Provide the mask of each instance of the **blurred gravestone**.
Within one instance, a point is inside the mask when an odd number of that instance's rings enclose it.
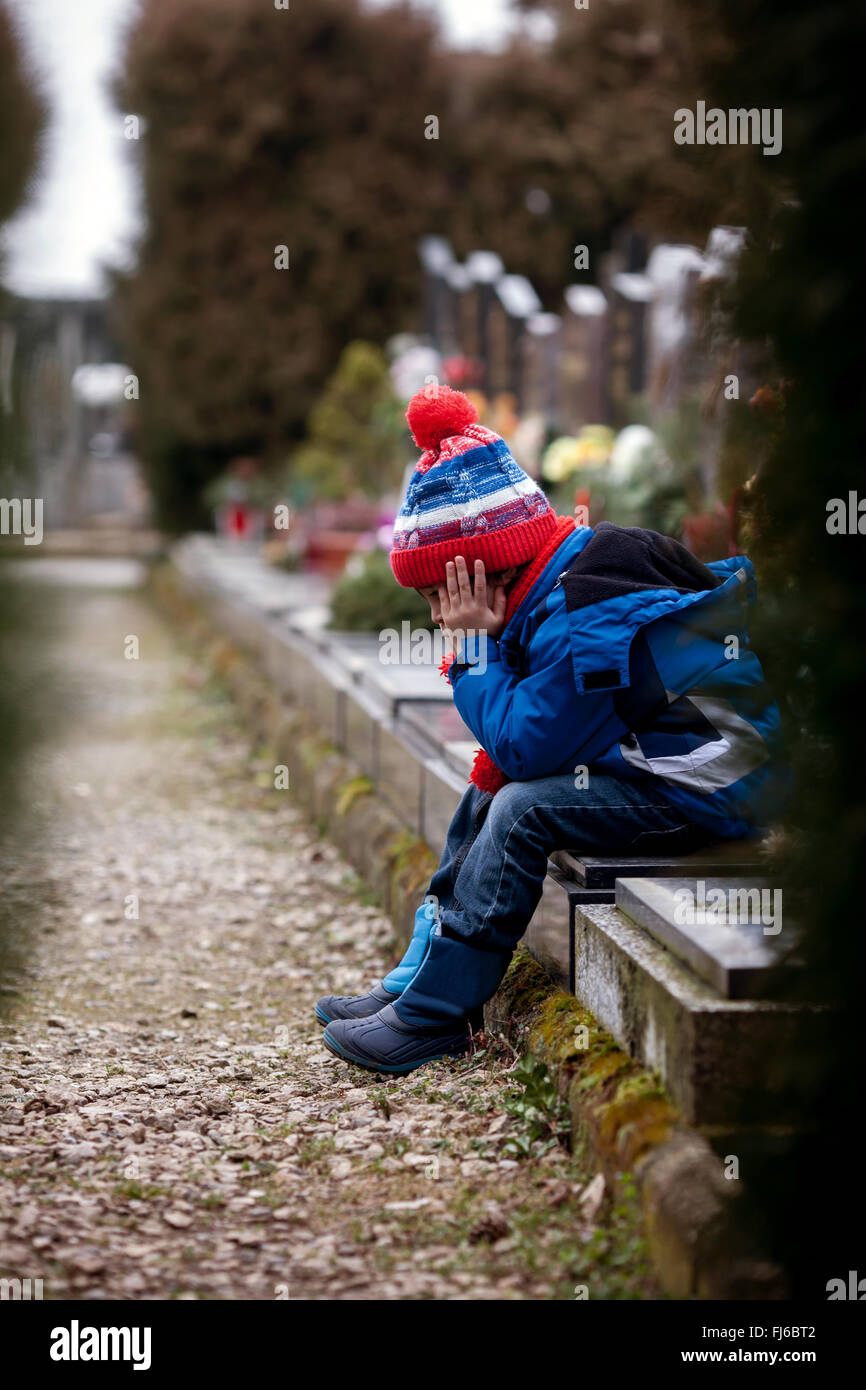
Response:
[[[452,350],[454,333],[452,316],[451,291],[448,279],[448,273],[455,263],[451,247],[445,239],[437,236],[427,236],[419,243],[419,253],[424,279],[424,318],[425,330],[432,344],[441,350]]]
[[[474,302],[470,296],[471,281],[465,266],[454,262],[445,273],[448,288],[446,322],[446,339],[442,346],[442,352],[458,352],[468,357],[474,357],[477,341],[477,323],[474,316]]]
[[[609,283],[610,317],[608,344],[608,390],[612,414],[615,421],[628,420],[630,398],[641,393],[646,385],[646,329],[648,309],[653,297],[653,286],[647,275],[641,272],[618,271],[612,275]]]
[[[558,416],[557,370],[562,348],[562,316],[551,313],[534,313],[527,319],[525,335],[522,340],[518,401],[521,409],[528,413],[542,415],[548,422],[554,422]]]
[[[540,311],[541,304],[531,284],[525,277],[517,275],[503,275],[496,284],[488,313],[487,338],[487,387],[491,395],[507,392],[513,394],[518,408],[523,407],[521,373],[522,344],[529,318]]]
[[[607,418],[604,365],[604,357],[608,315],[607,299],[599,287],[588,285],[572,285],[565,290],[558,375],[558,415],[563,429],[575,433],[583,424],[601,422]]]
[[[654,288],[647,333],[648,383],[653,412],[675,410],[695,382],[698,369],[697,362],[698,319],[697,296],[698,284],[705,265],[704,257],[694,246],[662,244],[653,249],[647,265],[647,276]]]
[[[494,288],[504,271],[503,261],[495,252],[480,250],[470,253],[464,266],[470,283],[463,300],[464,320],[461,347],[466,356],[477,359],[484,364],[486,377],[489,350],[488,331],[490,310],[494,300]]]

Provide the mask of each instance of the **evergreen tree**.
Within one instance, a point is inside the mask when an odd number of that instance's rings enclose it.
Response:
[[[444,111],[446,87],[429,22],[404,5],[384,10],[363,8],[356,0],[321,0],[282,11],[256,0],[147,0],[130,38],[126,73],[117,96],[123,109],[144,118],[140,152],[147,220],[136,272],[118,286],[129,351],[141,379],[143,445],[163,522],[179,527],[195,516],[195,491],[237,452],[282,458],[345,343],[359,336],[381,340],[417,314],[417,239],[426,231],[445,184],[439,144],[424,137],[426,117]]]
[[[0,223],[9,218],[23,200],[35,168],[45,117],[44,104],[29,71],[13,21],[5,5],[0,2]]]
[[[405,465],[414,452],[402,408],[393,391],[384,354],[373,345],[360,341],[351,343],[342,354],[336,369],[309,415],[306,440],[291,459],[291,481],[308,496],[338,500],[358,494],[373,497],[399,485]]]

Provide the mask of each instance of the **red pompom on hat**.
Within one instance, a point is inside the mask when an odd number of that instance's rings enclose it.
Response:
[[[410,400],[406,416],[415,441],[423,452],[410,479],[404,500],[395,519],[391,566],[399,583],[407,587],[422,587],[444,582],[447,562],[462,554],[470,568],[477,558],[483,561],[488,572],[519,566],[533,559],[555,528],[556,518],[539,485],[518,466],[503,438],[478,422],[476,406],[462,393],[443,385],[428,385]]]
[[[476,422],[478,418],[477,408],[464,394],[445,385],[432,385],[422,389],[410,401],[406,415],[414,441],[420,449],[436,449],[443,439],[463,434],[466,427]]]

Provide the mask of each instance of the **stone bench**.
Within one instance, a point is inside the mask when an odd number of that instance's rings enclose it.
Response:
[[[827,1012],[818,1005],[795,1006],[769,997],[770,986],[782,971],[798,970],[796,923],[786,921],[781,912],[781,887],[768,876],[760,842],[730,842],[687,856],[584,856],[568,850],[553,854],[541,902],[525,938],[531,952],[562,987],[572,993],[629,1052],[660,1077],[689,1122],[722,1132],[735,1126],[760,1094],[762,1123],[791,1123],[797,1116],[786,1114],[773,1080],[774,1058],[815,1037]]]
[[[614,902],[615,886],[618,879],[639,877],[662,878],[683,876],[692,877],[724,873],[733,875],[760,872],[763,862],[762,840],[725,841],[688,855],[596,856],[568,850],[557,851],[551,857],[554,865],[577,891],[598,896],[584,897],[583,901]]]
[[[575,917],[575,991],[579,1000],[626,1049],[648,1069],[656,1071],[688,1123],[719,1130],[735,1129],[746,1117],[760,1115],[762,1125],[796,1123],[797,1111],[787,1111],[773,1075],[777,1059],[817,1045],[825,1012],[818,1007],[797,1006],[767,998],[726,998],[615,904],[590,904],[578,908]]]
[[[760,841],[731,841],[685,856],[585,855],[577,851],[562,850],[552,853],[545,897],[527,935],[528,948],[563,987],[575,993],[575,962],[574,945],[575,915],[578,908],[593,904],[612,904],[616,901],[618,881],[624,879],[707,879],[722,874],[736,877],[759,874],[763,863]]]

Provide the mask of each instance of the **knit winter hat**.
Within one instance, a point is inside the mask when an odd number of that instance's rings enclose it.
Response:
[[[415,443],[424,451],[417,464],[395,523],[390,562],[398,582],[404,587],[423,587],[444,582],[446,562],[461,553],[470,567],[480,558],[490,573],[527,562],[535,556],[556,527],[556,517],[540,487],[517,465],[502,437],[477,423],[477,410],[464,394],[445,386],[427,386],[408,403],[407,418]]]

